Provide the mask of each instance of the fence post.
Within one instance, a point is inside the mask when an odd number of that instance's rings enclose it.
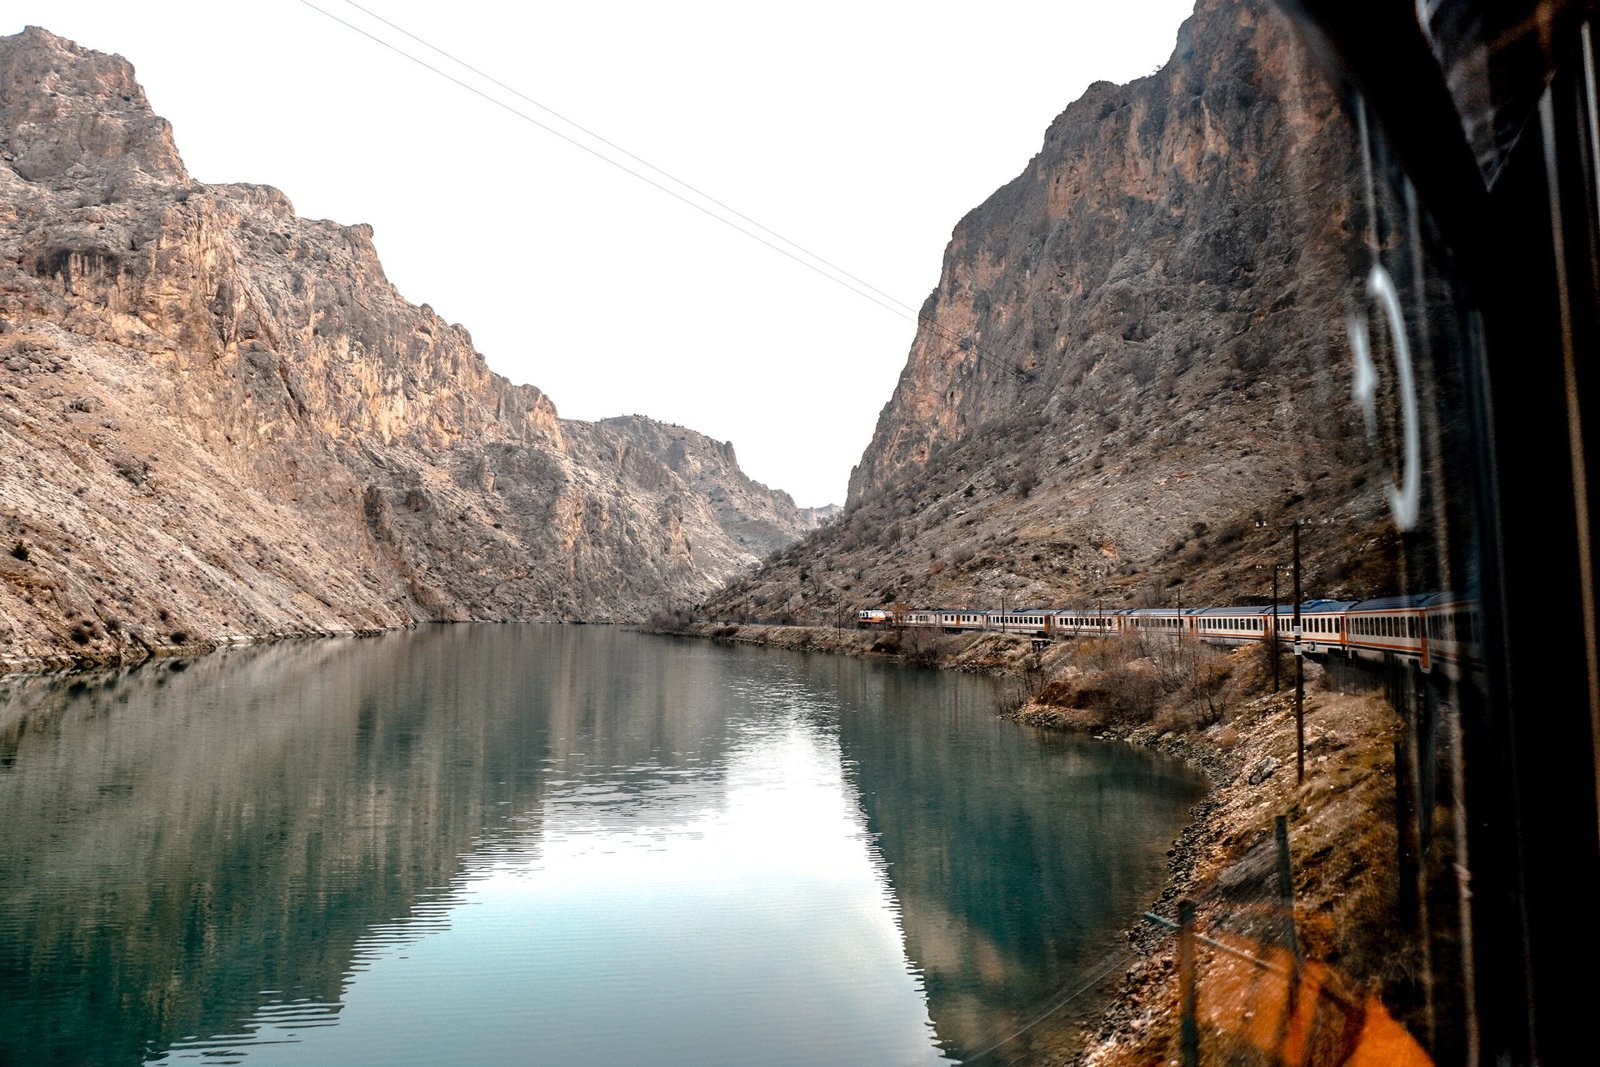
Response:
[[[1294,894],[1286,815],[1277,815],[1275,819],[1275,836],[1277,847],[1277,879],[1283,926],[1283,936],[1287,947],[1297,963],[1301,958],[1294,915]]]
[[[1181,998],[1181,1045],[1182,1067],[1199,1067],[1195,943],[1195,905],[1192,900],[1185,899],[1178,902],[1179,930],[1179,974]]]
[[[1287,1036],[1298,1012],[1301,989],[1301,954],[1294,915],[1294,892],[1286,815],[1277,815],[1275,819],[1275,836],[1277,847],[1277,878],[1285,944],[1290,954],[1290,965],[1285,1012],[1281,1037]]]

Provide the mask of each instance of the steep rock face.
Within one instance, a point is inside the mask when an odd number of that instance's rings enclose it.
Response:
[[[770,489],[746,476],[739,466],[731,442],[718,443],[693,430],[634,415],[602,420],[598,425],[666,466],[711,503],[719,522],[737,544],[762,557],[793,542],[797,531],[810,531],[834,519],[840,508],[798,508],[788,493]]]
[[[261,185],[203,185],[188,178],[165,122],[152,114],[128,64],[33,29],[0,41],[0,491],[0,663],[95,661],[258,635],[378,628],[427,619],[639,619],[657,603],[695,599],[758,558],[723,527],[717,507],[660,461],[601,428],[562,420],[545,394],[492,374],[465,330],[403,300],[385,278],[367,227],[298,219],[285,195]],[[775,539],[790,516],[773,515]]]
[[[1056,419],[1106,411],[1131,389],[1183,388],[1199,362],[1265,376],[1282,345],[1307,342],[1293,317],[1266,314],[1309,296],[1302,260],[1340,231],[1346,208],[1336,203],[1322,220],[1297,217],[1297,211],[1330,170],[1328,125],[1338,122],[1333,96],[1303,65],[1281,21],[1257,2],[1203,0],[1182,29],[1173,57],[1160,72],[1125,86],[1097,82],[1050,126],[1041,151],[1021,174],[958,223],[902,377],[851,480],[849,504],[927,461],[934,448],[1022,410],[1042,410]]]
[[[841,620],[865,604],[987,604],[1221,600],[1270,588],[1270,574],[1252,571],[1282,553],[1253,523],[1307,515],[1335,500],[1346,512],[1339,545],[1308,545],[1323,592],[1381,590],[1386,579],[1378,553],[1343,552],[1376,528],[1384,469],[1355,426],[1342,313],[1363,274],[1348,258],[1364,220],[1356,139],[1337,98],[1281,17],[1260,0],[1200,0],[1165,67],[1124,87],[1098,82],[1059,116],[1025,170],[958,223],[904,370],[851,481],[846,516],[707,605],[717,615]]]

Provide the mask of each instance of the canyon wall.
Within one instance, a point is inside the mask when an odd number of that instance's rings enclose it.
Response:
[[[1357,137],[1339,95],[1275,9],[1259,0],[1201,0],[1162,69],[1126,85],[1095,83],[1050,125],[1039,153],[1007,184],[957,223],[901,377],[851,478],[846,515],[708,603],[710,616],[818,621],[848,620],[856,607],[885,605],[1036,605],[1220,603],[1271,589],[1271,566],[1286,559],[1285,520],[1339,516],[1335,532],[1307,540],[1307,559],[1322,595],[1374,595],[1392,584],[1393,555],[1383,533],[1383,441],[1367,442],[1353,403],[1344,311],[1360,293],[1365,215]]]
[[[153,114],[129,64],[30,27],[0,44],[0,669],[112,661],[266,636],[372,630],[427,620],[639,620],[657,606],[696,599],[815,524],[787,498],[746,479],[732,458],[684,472],[637,439],[662,434],[703,453],[701,436],[636,417],[611,427],[560,419],[547,395],[492,373],[466,330],[404,300],[384,276],[368,226],[298,218],[285,194],[262,185],[207,185],[189,178],[166,121]]]

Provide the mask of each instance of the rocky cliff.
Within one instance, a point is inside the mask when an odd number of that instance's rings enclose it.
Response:
[[[693,430],[635,415],[602,420],[597,426],[657,460],[710,501],[719,523],[739,545],[763,557],[795,541],[798,533],[817,529],[836,518],[842,509],[837,504],[819,508],[799,508],[786,492],[772,490],[750,478],[741,471],[731,442],[717,442]]]
[[[545,394],[491,373],[466,330],[403,300],[385,278],[367,226],[299,219],[284,194],[262,185],[204,185],[188,177],[166,122],[153,114],[129,64],[34,29],[0,40],[0,540],[0,662],[11,666],[110,660],[257,636],[382,628],[431,619],[637,619],[661,602],[693,600],[812,525],[784,495],[765,492],[726,459],[680,467],[638,440],[699,437],[636,417],[614,428],[562,420]]]
[[[1362,207],[1358,144],[1338,97],[1280,17],[1260,0],[1200,0],[1165,67],[1128,85],[1095,84],[1057,118],[1024,171],[957,224],[904,370],[852,479],[846,516],[707,605],[712,615],[837,621],[859,606],[883,604],[1157,603],[1216,602],[1271,588],[1270,563],[1284,558],[1284,546],[1254,524],[1330,515],[1336,501],[1346,522],[1332,535],[1306,542],[1318,593],[1372,594],[1390,583],[1391,557],[1377,532],[1385,472],[1355,423],[1342,309],[1362,277],[1347,250],[1361,247]]]

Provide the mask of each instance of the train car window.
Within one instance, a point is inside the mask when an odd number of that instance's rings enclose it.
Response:
[[[1297,525],[1306,599],[1394,603],[1392,614],[1319,616],[1305,621],[1308,633],[1349,636],[1350,655],[1323,659],[1330,690],[1378,695],[1400,740],[1393,781],[1400,851],[1392,959],[1406,979],[1374,978],[1380,999],[1437,1064],[1541,1062],[1576,1044],[1549,1035],[1586,1032],[1589,994],[1561,975],[1564,960],[1592,958],[1600,937],[1561,916],[1574,885],[1594,885],[1597,866],[1596,714],[1586,683],[1562,683],[1577,699],[1551,703],[1536,694],[1519,710],[1511,680],[1578,679],[1596,658],[1587,506],[1600,492],[1583,430],[1594,441],[1600,373],[1588,357],[1599,349],[1600,154],[1593,0],[1426,0],[1386,5],[1297,0],[1282,4],[1312,45],[1287,65],[1301,89],[1291,96],[1337,143],[1293,175],[1303,196],[1284,254],[1296,255],[1296,330],[1253,374],[1278,402],[1263,428],[1305,472],[1285,474],[1253,504],[1261,524]],[[1543,498],[1523,471],[1551,468],[1559,490]],[[1247,562],[1262,569],[1285,558],[1286,536]],[[1272,24],[1250,22],[1258,47]],[[1422,663],[1421,637],[1441,642]]]

